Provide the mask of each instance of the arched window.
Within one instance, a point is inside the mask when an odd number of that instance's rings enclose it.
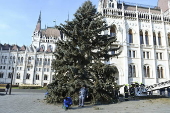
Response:
[[[157,68],[157,72],[158,78],[164,78],[164,70],[162,66],[158,66]]]
[[[44,61],[44,65],[47,65],[47,58],[45,58]]]
[[[111,3],[109,3],[109,7],[111,7]]]
[[[111,37],[115,37],[116,35],[116,26],[114,24],[110,29],[110,35]]]
[[[112,3],[112,8],[114,8],[114,3]]]
[[[46,75],[44,75],[44,80],[47,80],[48,78],[48,76]]]
[[[129,67],[129,77],[136,77],[136,66],[134,64],[130,64]]]
[[[21,64],[23,64],[23,57],[21,57]]]
[[[36,80],[39,80],[39,76],[40,75],[36,74]]]
[[[146,65],[145,65],[143,70],[144,72],[144,77],[150,78],[151,76],[150,66]]]
[[[18,62],[20,65],[20,57],[18,57]]]
[[[26,79],[30,79],[30,74],[27,73],[26,78]]]
[[[15,63],[15,56],[13,56],[13,63]]]
[[[48,64],[46,65],[50,65],[50,59],[48,59]]]
[[[143,39],[143,33],[141,29],[140,34],[140,44],[144,44]]]
[[[41,47],[44,51],[45,50],[45,46],[43,45],[41,45]]]
[[[42,65],[42,58],[40,58],[39,65]]]
[[[156,35],[154,31],[153,34],[153,41],[154,45],[157,45],[156,40]]]
[[[20,79],[20,73],[17,73],[17,77],[15,78]]]
[[[146,45],[149,45],[149,41],[148,32],[147,30],[145,33],[145,39]]]
[[[11,78],[12,77],[12,73],[8,73],[8,78]]]
[[[132,29],[130,29],[129,32],[129,43],[133,43],[133,36]]]
[[[168,46],[170,46],[170,33],[168,33]]]
[[[50,48],[51,52],[53,49],[54,48],[50,45],[47,47]]]
[[[160,31],[158,34],[158,41],[159,45],[162,45],[161,36]]]
[[[28,57],[28,64],[31,64],[31,57]]]
[[[3,78],[4,73],[0,72],[0,78]]]

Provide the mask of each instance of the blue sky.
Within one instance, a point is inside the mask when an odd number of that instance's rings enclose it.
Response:
[[[45,24],[46,25],[50,27],[54,26],[55,24],[52,20],[56,20],[56,25],[58,25],[68,19],[68,13],[69,15],[69,19],[71,20],[73,19],[73,15],[76,11],[86,0],[0,0],[0,43],[5,44],[3,43],[12,44],[18,44],[19,46],[26,45],[30,45],[32,40],[32,35],[36,25],[40,11],[41,11],[42,27],[43,28],[45,28]],[[119,0],[122,1],[134,3],[150,5],[155,6],[157,5],[157,0]],[[97,6],[99,0],[91,0],[93,4]]]

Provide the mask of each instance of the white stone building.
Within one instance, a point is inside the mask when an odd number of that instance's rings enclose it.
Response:
[[[170,0],[158,0],[158,6],[154,7],[145,5],[138,5],[131,3],[122,2],[118,0],[99,0],[98,10],[105,18],[107,24],[113,26],[102,34],[116,35],[117,39],[117,44],[121,44],[123,48],[121,55],[117,58],[112,58],[108,63],[116,66],[118,70],[117,77],[117,81],[119,85],[125,84],[129,84],[133,82],[137,82],[142,83],[149,85],[165,81],[170,79],[170,19]],[[54,58],[52,52],[55,48],[55,42],[61,38],[63,38],[63,34],[62,34],[56,29],[48,27],[44,29],[41,29],[41,12],[34,32],[32,38],[32,44],[28,47],[24,46],[19,48],[17,45],[0,44],[0,83],[10,83],[12,70],[12,66],[14,69],[13,84],[35,84],[43,86],[48,84],[48,83],[52,82],[52,78],[53,72],[51,69],[51,63]]]
[[[44,29],[41,29],[41,11],[39,17],[34,33],[33,31],[32,42],[32,44],[28,47],[24,46],[20,47],[16,45],[3,44],[5,45],[0,44],[0,83],[9,83],[11,82],[12,72],[12,67],[14,67],[13,84],[21,85],[22,84],[33,84],[37,85],[44,86],[51,82],[52,82],[53,77],[52,76],[54,71],[51,68],[51,63],[54,58],[52,51],[53,52],[55,48],[55,42],[62,36],[59,30],[58,30],[53,27],[48,27]]]
[[[104,34],[108,34],[112,35],[116,34],[117,39],[117,43],[123,45],[123,50],[120,56],[117,58],[110,59],[109,63],[116,66],[118,70],[118,76],[117,76],[119,84],[130,84],[133,82],[143,83],[147,85],[151,85],[157,83],[168,80],[170,79],[170,34],[170,9],[169,11],[170,5],[170,0],[158,0],[158,6],[154,7],[145,5],[137,5],[134,3],[130,3],[122,2],[118,0],[99,0],[98,10],[105,18],[105,20],[109,26],[113,26],[109,30],[102,33]]]

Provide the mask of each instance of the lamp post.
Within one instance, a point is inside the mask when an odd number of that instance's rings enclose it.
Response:
[[[12,71],[11,82],[9,93],[10,96],[11,94],[12,84],[14,72],[14,67],[12,67]]]

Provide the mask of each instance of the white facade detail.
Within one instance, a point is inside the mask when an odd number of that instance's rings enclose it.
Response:
[[[123,2],[118,1],[120,0],[99,0],[98,10],[105,18],[106,23],[112,27],[105,31],[101,33],[103,34],[116,35],[117,39],[114,43],[121,44],[123,48],[121,53],[118,58],[114,58],[110,59],[107,63],[116,66],[118,70],[117,77],[117,82],[121,85],[126,84],[130,84],[134,82],[142,83],[146,85],[150,85],[158,83],[169,80],[170,78],[170,25],[169,8],[164,13],[160,8],[156,7],[139,5]],[[34,32],[32,38],[32,44],[28,47],[19,47],[16,45],[0,44],[0,83],[10,83],[12,70],[12,67],[14,67],[14,75],[13,84],[35,84],[43,86],[48,84],[52,82],[53,76],[52,76],[54,71],[51,68],[51,63],[54,58],[53,53],[56,47],[55,42],[66,37],[60,31],[52,27],[48,27],[44,29],[41,29],[41,12]],[[170,6],[169,5],[169,1],[166,5]]]

